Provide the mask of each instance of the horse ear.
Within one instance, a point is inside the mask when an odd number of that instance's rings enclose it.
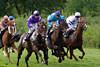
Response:
[[[40,23],[37,25],[41,25],[41,21]]]
[[[45,25],[47,25],[47,22],[44,22]]]

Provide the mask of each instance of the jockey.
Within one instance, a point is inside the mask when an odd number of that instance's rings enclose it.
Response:
[[[57,12],[50,14],[52,15],[49,15],[47,19],[48,21],[49,28],[48,29],[47,35],[47,39],[51,49],[52,55],[56,54],[55,53],[52,46],[50,39],[48,38],[49,34],[49,33],[55,24],[56,27],[58,27],[60,23],[60,21],[66,20],[65,19],[63,15],[62,17],[60,11],[55,11]]]
[[[38,23],[42,22],[41,21],[41,16],[40,18],[39,14],[40,16],[39,11],[36,10],[32,13],[34,14],[30,16],[27,21],[28,22],[27,25],[29,29],[29,33],[28,31],[29,35],[26,37],[25,41],[29,41],[31,36],[33,33],[38,27]]]
[[[1,28],[4,29],[7,27],[7,23],[9,22],[8,17],[6,14],[3,18],[3,20],[1,20],[1,26],[2,24]]]
[[[70,15],[67,19],[67,23],[69,28],[67,30],[67,35],[64,37],[68,37],[70,33],[76,30],[77,26],[77,25],[80,21],[80,15],[81,17],[80,12],[76,12],[75,15],[71,16]]]
[[[7,23],[9,22],[8,17],[6,14],[3,18],[3,20],[1,20],[1,26],[0,37],[0,41],[2,46],[4,46],[2,42],[2,37],[4,33],[7,29]]]
[[[13,16],[9,16],[9,22],[15,23],[14,17]]]
[[[51,15],[48,16],[47,21],[48,19],[48,24],[49,26],[47,35],[49,35],[49,33],[53,26],[53,21],[57,27],[58,26],[59,26],[61,18],[61,14],[60,11],[56,11],[56,12],[51,14]]]

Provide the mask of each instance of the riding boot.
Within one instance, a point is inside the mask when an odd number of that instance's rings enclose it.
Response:
[[[35,30],[32,30],[31,34],[30,32],[28,36],[27,34],[25,41],[29,41],[31,36]]]
[[[48,29],[46,36],[48,38],[50,33],[50,29]]]

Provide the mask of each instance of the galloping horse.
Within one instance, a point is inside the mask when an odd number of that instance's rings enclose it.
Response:
[[[12,36],[16,33],[16,28],[15,23],[10,22],[7,24],[8,30],[6,30],[6,31],[2,37],[2,41],[4,45],[5,51],[6,49],[7,56],[10,64],[11,64],[10,57],[9,59],[8,47],[12,47],[16,49],[17,50],[16,46],[15,46],[13,41],[12,44],[10,38],[11,40]],[[2,48],[3,46],[2,47],[0,43],[0,48]]]
[[[65,45],[69,46],[70,54],[70,59],[72,59],[72,55],[77,62],[78,60],[74,54],[73,55],[73,50],[77,48],[78,49],[82,52],[82,56],[79,56],[80,59],[84,59],[83,58],[85,54],[84,49],[83,51],[82,45],[83,41],[82,40],[83,30],[86,30],[87,28],[86,22],[85,18],[81,17],[80,19],[80,23],[79,21],[76,31],[73,32],[69,37],[70,38],[64,38],[64,40],[67,44]]]
[[[25,60],[27,67],[29,67],[28,62],[28,60],[32,53],[34,51],[37,57],[36,57],[38,61],[38,56],[37,55],[39,54],[39,50],[42,50],[44,54],[45,64],[48,64],[48,51],[47,47],[45,43],[45,37],[47,29],[46,24],[42,22],[38,24],[40,25],[39,26],[37,31],[34,31],[31,37],[29,42],[24,41],[24,40],[27,35],[27,33],[23,34],[20,39],[19,41],[18,52],[18,56],[17,67],[19,65],[19,61],[21,57],[22,52],[24,49],[25,48],[26,48],[28,53],[25,59]],[[35,36],[34,37],[34,35],[35,35]]]
[[[65,53],[64,53],[64,49],[62,48],[63,40],[63,31],[67,29],[68,27],[67,23],[64,22],[60,23],[60,24],[57,29],[53,32],[51,33],[53,34],[50,34],[49,38],[51,42],[51,44],[55,53],[55,56],[59,57],[58,61],[61,62],[62,61],[61,58]],[[51,49],[48,41],[45,42],[47,42],[47,46]],[[63,51],[61,51],[62,49]],[[63,52],[63,53],[62,54],[62,52]]]

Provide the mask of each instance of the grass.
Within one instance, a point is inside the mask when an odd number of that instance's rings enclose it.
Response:
[[[51,55],[49,50],[49,58],[48,62],[49,60],[49,65],[48,66],[44,64],[40,63],[41,64],[37,64],[36,57],[35,59],[34,52],[32,55],[29,60],[29,66],[32,67],[100,67],[100,49],[88,48],[83,49],[85,50],[86,54],[84,58],[83,59],[83,60],[78,59],[80,60],[77,62],[73,59],[72,60],[68,59],[65,57],[65,59],[62,63],[58,63],[57,58],[56,57]],[[1,53],[0,56],[0,67],[18,67],[16,66],[17,60],[17,54],[15,53],[10,53],[10,57],[11,57],[12,64],[8,64],[8,60],[7,57],[4,57],[1,49],[0,52]],[[25,61],[25,57],[27,53],[25,49],[20,60],[20,62],[19,67],[26,67]],[[75,49],[75,54],[78,58],[79,55],[81,55],[80,51],[76,50]]]

